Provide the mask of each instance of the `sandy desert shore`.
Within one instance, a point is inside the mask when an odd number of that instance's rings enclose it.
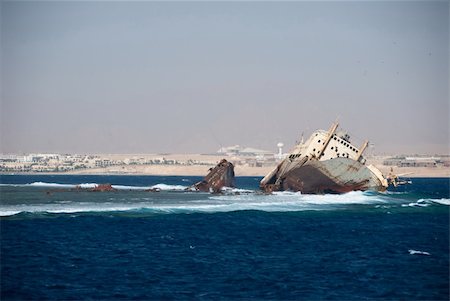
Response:
[[[162,165],[154,165],[152,166],[121,166],[81,170],[69,172],[65,172],[65,174],[104,174],[143,175],[174,175],[197,176],[203,176],[207,174],[210,167],[215,165],[207,166],[184,166]],[[450,170],[447,168],[442,168],[438,167],[434,168],[418,167],[394,167],[394,173],[398,175],[403,175],[407,177],[450,177]],[[263,177],[273,169],[273,166],[263,167],[235,166],[235,176],[259,176]],[[377,166],[383,173],[385,175],[389,174],[391,168],[387,166]]]
[[[193,161],[197,163],[189,165],[185,164],[162,164],[128,165],[127,164],[96,168],[82,169],[64,172],[50,173],[48,174],[61,174],[92,175],[96,174],[101,175],[164,175],[197,176],[205,176],[211,167],[213,167],[223,158],[235,163],[235,176],[258,176],[263,177],[268,173],[276,166],[275,161],[271,164],[260,167],[252,166],[248,164],[238,164],[245,161],[246,158],[240,157],[232,157],[212,155],[192,154],[98,154],[99,157],[114,160],[123,160],[131,158],[141,158],[147,160],[162,159],[183,162]],[[405,174],[406,177],[450,177],[450,168],[441,166],[435,167],[395,167],[394,165],[393,170],[395,174],[400,175]],[[367,164],[372,164],[379,168],[384,175],[388,175],[392,167],[383,165],[383,157],[375,157],[368,160]]]
[[[117,166],[102,168],[89,169],[67,172],[64,174],[82,174],[91,175],[95,174],[122,175],[156,175],[205,176],[211,167],[215,166],[215,164],[209,165],[193,165],[189,166],[175,165],[159,165]],[[450,177],[450,169],[445,167],[394,167],[393,169],[394,173],[398,175],[412,178],[417,177]],[[263,177],[271,171],[275,166],[254,167],[250,166],[237,165],[235,168],[235,176],[258,176]],[[382,165],[375,165],[381,170],[384,175],[388,175],[390,171],[391,167]]]

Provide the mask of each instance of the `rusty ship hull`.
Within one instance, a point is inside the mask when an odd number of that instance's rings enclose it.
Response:
[[[195,190],[205,192],[220,193],[223,187],[235,187],[235,182],[234,165],[223,158],[215,167],[210,169],[209,173],[205,176],[203,180],[195,184],[194,185]]]
[[[347,133],[337,130],[339,124],[335,123],[329,131],[319,130],[313,133],[307,141],[297,144],[289,155],[278,166],[262,179],[259,187],[266,192],[290,190],[289,191],[308,193],[344,193],[356,190],[371,190],[384,191],[388,186],[388,181],[376,167],[371,165],[365,165],[366,161],[362,155],[368,144],[368,140],[359,148],[350,142],[350,138]]]
[[[357,190],[384,190],[385,188],[382,182],[369,168],[359,162],[345,158],[337,158],[324,161],[310,161],[299,167],[293,169],[284,175],[282,180],[275,184],[277,176],[275,174],[273,182],[267,184],[272,186],[268,189],[273,191],[282,190],[300,192],[308,194],[333,193],[344,193]]]

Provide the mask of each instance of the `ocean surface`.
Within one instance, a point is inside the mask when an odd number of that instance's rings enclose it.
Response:
[[[353,192],[341,195],[307,195],[285,192],[266,195],[258,191],[259,177],[237,177],[237,189],[226,189],[223,194],[215,195],[184,190],[202,178],[198,177],[131,176],[3,175],[0,179],[1,279],[1,300],[130,300],[165,300],[176,299],[215,300],[219,299],[276,300],[449,300],[449,178],[430,179],[414,178],[411,184],[384,192]],[[89,192],[75,189],[76,185],[91,187],[101,183],[110,183],[119,190],[112,192]],[[145,189],[159,187],[160,192],[147,192]]]

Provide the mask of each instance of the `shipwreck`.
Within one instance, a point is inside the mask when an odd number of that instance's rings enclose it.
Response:
[[[261,180],[260,187],[264,192],[283,191],[292,191],[310,194],[331,193],[343,193],[356,190],[371,190],[384,191],[389,185],[389,181],[383,175],[379,169],[372,165],[366,165],[366,159],[362,156],[368,145],[367,140],[358,148],[350,142],[350,137],[346,132],[338,131],[338,124],[334,123],[328,131],[320,130],[314,132],[306,142],[301,142],[295,146],[292,152],[274,169]]]
[[[195,190],[205,192],[220,193],[223,187],[235,187],[235,182],[234,165],[230,162],[223,158],[215,167],[210,169],[208,173],[203,180],[193,185]]]

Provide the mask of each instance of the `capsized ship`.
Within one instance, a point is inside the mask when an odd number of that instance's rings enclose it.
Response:
[[[205,192],[220,193],[223,187],[235,187],[235,182],[234,165],[230,162],[223,158],[215,167],[210,169],[208,174],[204,178],[203,180],[193,185],[195,190]]]
[[[374,190],[383,191],[388,187],[389,181],[383,175],[379,169],[372,165],[366,165],[366,159],[362,156],[368,145],[368,140],[359,148],[351,143],[349,135],[344,132],[337,132],[338,124],[334,123],[328,131],[321,130],[315,131],[306,142],[301,142],[295,146],[292,152],[273,170],[260,181],[260,188],[266,192],[281,191],[285,190],[306,193],[343,193],[356,190]]]

